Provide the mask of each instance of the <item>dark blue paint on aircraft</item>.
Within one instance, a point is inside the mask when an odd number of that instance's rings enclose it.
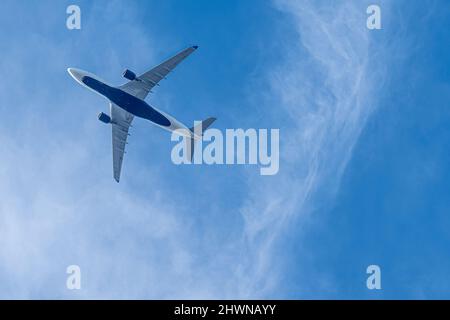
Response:
[[[135,116],[147,119],[159,125],[168,127],[172,124],[166,117],[154,109],[144,101],[132,95],[127,93],[122,90],[109,86],[95,79],[85,75],[82,79],[82,82],[89,87],[94,90],[105,96],[112,101],[112,102]]]

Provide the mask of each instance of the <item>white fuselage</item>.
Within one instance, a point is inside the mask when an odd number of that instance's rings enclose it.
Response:
[[[78,83],[92,91],[106,98],[111,102],[134,116],[146,119],[165,130],[171,132],[175,131],[179,134],[196,140],[202,138],[195,134],[186,126],[168,114],[151,106],[141,99],[130,94],[119,88],[110,85],[100,78],[93,74],[79,69],[69,68],[68,72]]]

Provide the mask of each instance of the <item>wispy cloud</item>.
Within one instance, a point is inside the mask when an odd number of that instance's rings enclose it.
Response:
[[[155,52],[141,34],[148,33],[133,22],[137,12],[129,2],[116,2],[93,6],[77,37],[65,34],[51,40],[38,30],[8,38],[9,47],[2,54],[1,71],[10,76],[0,84],[0,111],[5,117],[1,119],[0,144],[2,155],[0,162],[0,298],[74,298],[201,298],[272,297],[277,286],[276,260],[275,243],[294,219],[304,218],[316,204],[313,199],[336,188],[359,135],[375,105],[374,97],[385,73],[373,56],[379,53],[371,47],[371,36],[365,28],[365,7],[358,1],[344,1],[326,5],[316,1],[286,1],[276,1],[275,8],[289,18],[289,27],[295,28],[294,38],[286,37],[281,49],[283,60],[264,68],[262,75],[271,86],[270,99],[260,106],[262,112],[270,112],[276,106],[278,114],[287,121],[281,125],[281,158],[280,173],[274,177],[249,176],[242,205],[236,204],[245,219],[228,223],[229,237],[210,234],[221,223],[209,217],[201,229],[193,223],[195,210],[213,216],[225,216],[230,208],[211,203],[194,206],[196,199],[186,204],[173,194],[173,184],[165,183],[168,175],[155,166],[141,171],[133,183],[116,185],[111,178],[111,167],[94,163],[110,163],[110,133],[85,117],[88,111],[95,116],[92,106],[101,103],[98,97],[80,93],[65,71],[68,62],[88,68],[92,65],[105,77],[112,78],[125,63],[144,64],[142,56],[150,57]],[[71,292],[65,288],[65,268],[70,264],[79,264],[82,270],[83,291]],[[117,48],[99,35],[113,33],[126,44]],[[139,168],[145,165],[129,156],[125,163]],[[47,25],[65,25],[54,16],[45,21]],[[99,55],[85,50],[94,45]],[[105,23],[96,23],[94,17],[101,17]],[[139,52],[139,56],[130,57],[129,52]],[[18,3],[15,11],[23,11]]]
[[[83,94],[66,72],[66,67],[96,64],[98,73],[110,76],[122,66],[118,56],[132,65],[139,57],[127,57],[121,46],[113,45],[98,35],[108,32],[116,33],[116,40],[125,45],[126,49],[144,54],[149,61],[153,52],[141,35],[145,32],[132,23],[136,15],[135,8],[127,3],[115,1],[91,6],[82,6],[82,14],[86,16],[80,31],[68,32],[57,17],[64,17],[65,7],[60,7],[62,14],[50,15],[46,21],[56,30],[61,30],[61,38],[44,36],[39,28],[22,35],[11,35],[3,40],[9,44],[0,65],[2,72],[10,73],[9,78],[3,78],[0,88],[1,111],[8,115],[1,120],[0,143],[3,156],[0,162],[0,289],[0,298],[52,298],[65,297],[104,298],[142,298],[195,297],[198,291],[187,292],[189,281],[181,289],[177,284],[192,277],[191,254],[190,223],[184,206],[168,202],[170,191],[159,182],[164,179],[155,170],[147,169],[137,177],[138,183],[152,184],[158,188],[147,188],[148,192],[142,192],[125,183],[117,186],[111,178],[111,166],[102,166],[101,162],[111,163],[110,131],[99,127],[92,120],[98,111],[107,109],[106,102],[93,95]],[[65,288],[66,267],[71,264],[79,264],[82,271],[83,290],[75,293]],[[8,8],[12,12],[23,11],[20,3],[12,3]],[[42,4],[50,13],[55,11],[55,2]],[[24,14],[32,16],[34,11],[29,8]],[[99,55],[92,55],[93,50],[98,50]],[[98,23],[99,16],[106,23]]]
[[[293,232],[289,225],[307,217],[320,202],[330,198],[337,190],[340,179],[351,156],[352,150],[368,118],[376,106],[378,92],[385,78],[383,49],[375,46],[372,41],[376,36],[366,28],[366,7],[361,1],[300,1],[280,0],[275,2],[275,7],[282,12],[296,31],[294,36],[288,35],[279,39],[284,59],[267,73],[267,80],[271,85],[269,104],[285,118],[281,126],[281,159],[279,176],[263,182],[256,179],[250,186],[250,195],[241,210],[245,220],[245,237],[249,247],[247,259],[242,265],[244,269],[241,291],[245,296],[264,295],[277,287],[277,275],[276,250],[283,250],[273,244],[286,232]],[[388,5],[383,5],[383,12],[388,12]]]

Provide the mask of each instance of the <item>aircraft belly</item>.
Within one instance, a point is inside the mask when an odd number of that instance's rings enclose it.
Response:
[[[114,103],[123,109],[137,117],[143,118],[151,121],[161,126],[165,127],[169,127],[171,124],[170,120],[166,118],[163,114],[154,109],[145,102],[144,101],[127,94],[125,95],[120,94],[116,96],[114,95],[109,97]]]
[[[90,76],[84,76],[81,81],[87,86],[102,95],[108,98],[113,103],[135,116],[147,119],[163,127],[171,127],[171,121],[161,113],[151,107],[144,101],[120,89],[112,87]]]

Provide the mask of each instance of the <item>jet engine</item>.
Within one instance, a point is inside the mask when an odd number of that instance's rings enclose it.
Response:
[[[106,124],[112,123],[111,122],[111,117],[106,114],[102,112],[100,112],[98,116],[98,119],[102,122]]]
[[[135,80],[136,78],[136,74],[133,72],[127,69],[123,72],[123,77],[131,81]]]

